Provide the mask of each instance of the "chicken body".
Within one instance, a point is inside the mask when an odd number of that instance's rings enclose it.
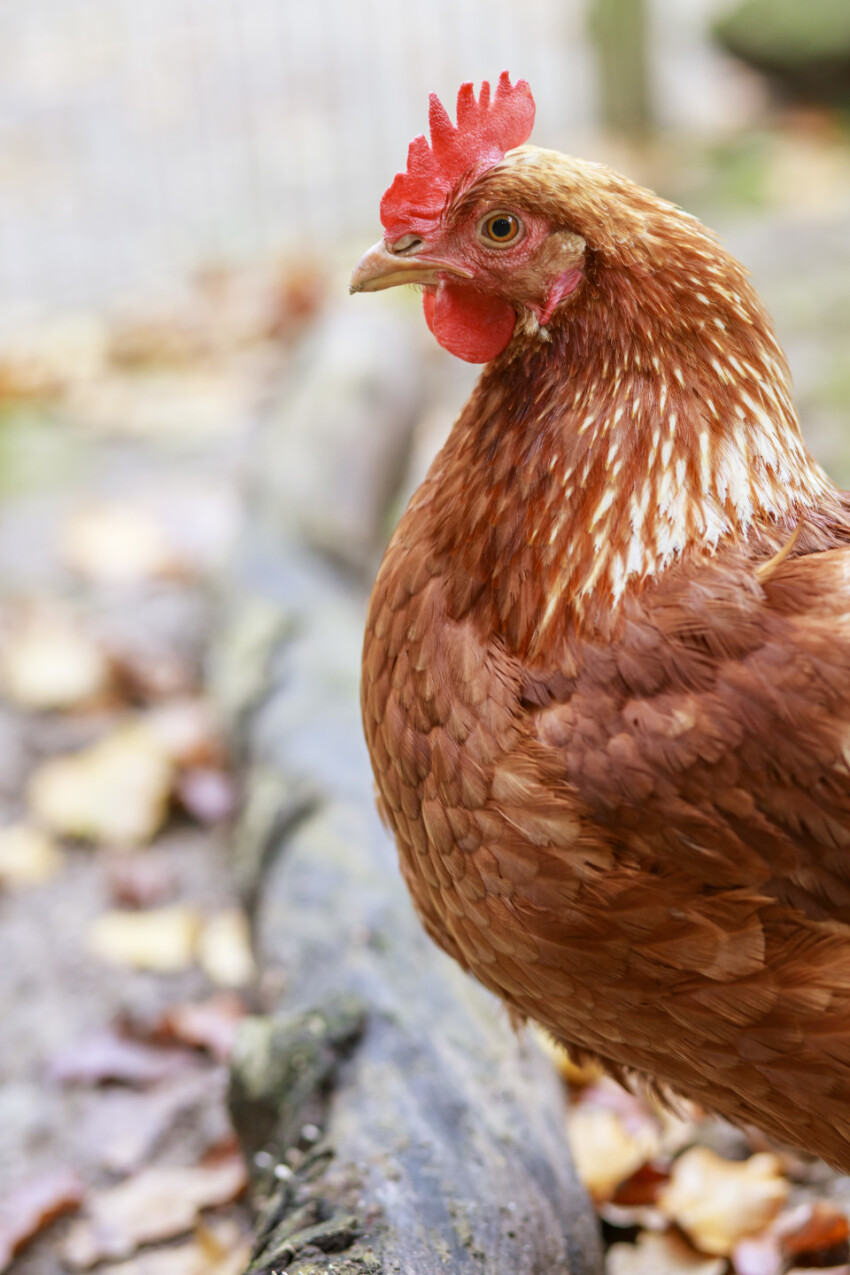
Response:
[[[850,506],[809,457],[801,441],[781,352],[741,267],[691,218],[603,169],[525,147],[463,186],[462,203],[480,229],[481,211],[548,221],[510,296],[509,281],[486,285],[517,317],[392,537],[372,594],[363,657],[363,717],[383,814],[396,837],[405,880],[429,934],[520,1014],[538,1021],[567,1046],[633,1072],[850,1169]],[[424,283],[438,290],[447,278],[428,263]]]

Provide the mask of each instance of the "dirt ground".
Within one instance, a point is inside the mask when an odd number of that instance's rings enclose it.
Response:
[[[115,327],[94,316],[41,330],[31,352],[0,365],[0,919],[0,1270],[31,1234],[37,1236],[11,1265],[17,1275],[43,1275],[88,1268],[128,1275],[237,1275],[246,1262],[247,1215],[237,1203],[246,1178],[226,1112],[226,1059],[238,1018],[262,1003],[245,919],[228,862],[228,827],[238,796],[204,671],[219,608],[216,584],[240,528],[239,486],[257,407],[273,384],[287,345],[286,327],[313,305],[305,282],[279,286],[271,276],[219,283],[215,303],[190,289],[184,308]],[[64,1211],[69,1215],[39,1236],[44,1220]]]

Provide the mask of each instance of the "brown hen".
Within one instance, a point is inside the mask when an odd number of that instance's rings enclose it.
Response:
[[[537,1021],[567,1044],[850,1169],[850,504],[808,455],[790,397],[788,371],[768,318],[741,267],[696,219],[603,167],[524,145],[534,117],[530,90],[504,75],[494,95],[460,89],[457,128],[432,98],[430,143],[419,137],[381,205],[386,238],[361,259],[351,283],[356,292],[415,282],[424,287],[426,317],[441,344],[487,368],[390,541],[372,596],[363,659],[363,715],[382,811],[397,840],[404,877],[430,936],[516,1011]]]

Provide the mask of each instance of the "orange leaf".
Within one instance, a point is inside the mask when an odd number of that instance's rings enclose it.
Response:
[[[58,1217],[77,1208],[83,1199],[84,1189],[82,1182],[72,1170],[60,1168],[30,1180],[11,1192],[0,1204],[0,1271],[5,1270],[16,1253],[27,1243]]]

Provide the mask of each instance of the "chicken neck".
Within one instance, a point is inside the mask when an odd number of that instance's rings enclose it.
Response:
[[[546,646],[552,628],[568,618],[579,626],[599,627],[601,616],[611,617],[624,595],[683,559],[713,555],[720,544],[734,539],[755,544],[778,531],[790,536],[800,519],[836,502],[835,488],[806,451],[790,393],[787,367],[768,320],[740,267],[711,275],[702,263],[701,277],[690,274],[677,312],[651,304],[671,283],[628,271],[589,272],[583,294],[542,333],[530,324],[486,370],[432,470],[427,489],[429,535],[436,554],[450,557],[451,608],[458,615],[473,605],[513,649],[526,655]]]

